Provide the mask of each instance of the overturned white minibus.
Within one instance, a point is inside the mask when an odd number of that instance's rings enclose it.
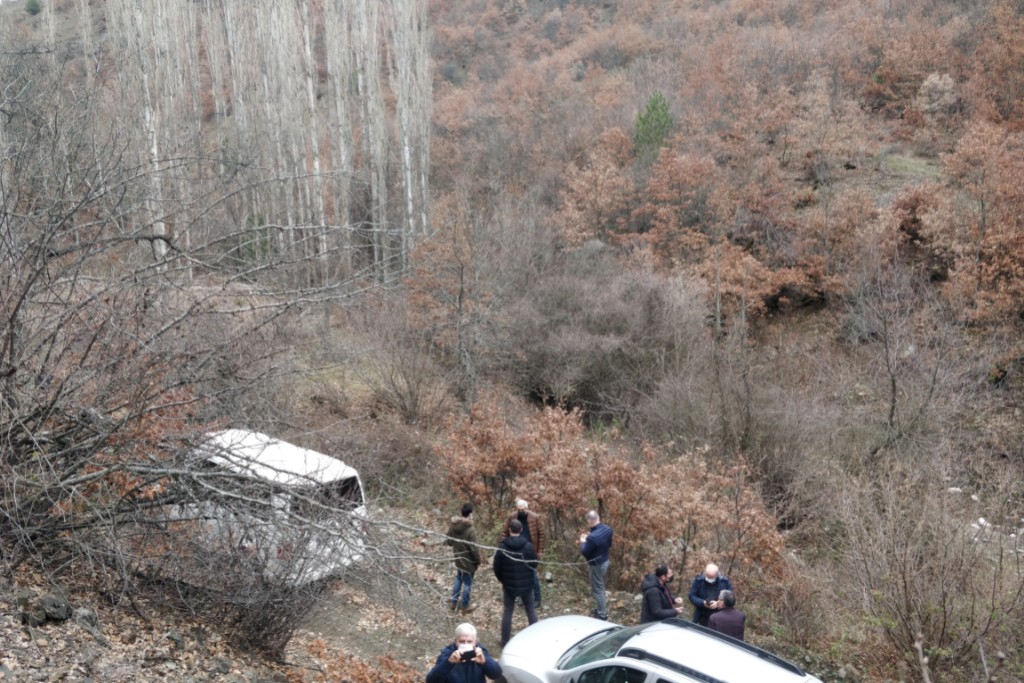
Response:
[[[335,575],[361,558],[364,549],[366,504],[359,472],[334,457],[288,443],[255,431],[229,429],[208,434],[189,455],[190,482],[187,487],[187,498],[176,505],[172,517],[176,526],[196,537],[198,547],[208,548],[210,552],[243,557],[268,579],[298,586]]]

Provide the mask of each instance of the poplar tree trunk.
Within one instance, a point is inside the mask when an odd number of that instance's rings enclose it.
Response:
[[[167,244],[187,250],[194,244],[217,243],[243,271],[269,274],[267,259],[281,258],[283,267],[272,276],[313,287],[369,269],[378,281],[388,282],[406,270],[408,253],[429,229],[429,160],[430,84],[426,0],[213,0],[201,5],[185,0],[166,0],[155,5],[138,0],[110,0],[105,6],[108,30],[105,36],[92,36],[92,14],[99,11],[86,0],[75,0],[84,56],[112,49],[117,92],[105,92],[128,142],[127,150],[146,168],[148,188],[142,204],[147,211],[127,217],[135,225],[150,225],[154,259],[160,264],[170,256]],[[216,212],[195,210],[197,197],[219,197]],[[193,260],[182,259],[179,273],[186,279],[192,276]],[[47,9],[51,42],[55,35],[52,13]]]

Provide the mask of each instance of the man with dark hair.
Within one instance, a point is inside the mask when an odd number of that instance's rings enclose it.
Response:
[[[642,599],[640,623],[646,623],[662,620],[678,616],[683,608],[681,602],[676,600],[671,594],[669,586],[674,580],[674,573],[671,568],[666,565],[659,565],[653,574],[648,574],[643,580],[641,585]]]
[[[535,623],[538,619],[534,605],[533,584],[537,561],[535,552],[531,543],[522,536],[522,524],[516,519],[509,522],[510,535],[500,542],[493,561],[493,572],[503,588],[503,605],[504,609],[501,622],[501,646],[505,647],[511,636],[512,615],[517,597],[522,599],[529,625]]]
[[[719,599],[724,606],[709,617],[709,627],[714,630],[730,636],[740,641],[744,641],[745,621],[745,613],[735,608],[736,600],[734,592],[730,590],[722,590],[719,595]]]
[[[476,604],[471,604],[471,594],[474,577],[481,560],[472,520],[473,506],[467,502],[462,507],[460,515],[451,518],[445,543],[452,546],[456,571],[450,603],[451,612],[461,608],[461,613],[468,614],[476,608]]]
[[[607,598],[605,588],[605,580],[610,562],[610,551],[613,540],[613,531],[611,527],[601,522],[598,511],[592,510],[586,514],[586,519],[590,529],[589,533],[582,533],[579,539],[581,554],[587,559],[592,595],[595,600],[596,608],[591,615],[598,619],[608,620]]]
[[[708,626],[708,620],[713,612],[720,609],[725,605],[719,600],[719,594],[724,590],[732,590],[731,583],[727,577],[719,574],[718,566],[711,563],[706,566],[705,571],[694,579],[688,596],[690,601],[695,607],[693,621],[704,626]]]
[[[539,561],[542,554],[543,538],[542,520],[539,514],[529,509],[529,503],[520,497],[516,502],[516,510],[506,520],[501,539],[502,541],[510,535],[509,527],[510,521],[517,520],[522,524],[522,535],[533,547]],[[535,608],[539,610],[541,606],[541,598],[539,574],[539,569],[534,574],[534,596]]]

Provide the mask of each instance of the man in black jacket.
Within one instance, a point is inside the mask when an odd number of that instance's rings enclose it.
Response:
[[[501,639],[500,644],[503,648],[510,639],[512,616],[517,598],[522,598],[529,624],[537,622],[533,591],[534,575],[537,564],[537,558],[532,544],[522,537],[522,524],[517,520],[511,520],[508,525],[510,535],[501,541],[494,556],[493,565],[494,574],[503,588],[503,603],[504,609],[501,624]]]
[[[681,601],[677,601],[672,595],[669,587],[674,579],[674,572],[666,565],[659,565],[653,574],[649,574],[642,580],[641,589],[643,598],[642,602],[640,622],[645,623],[662,620],[678,616],[683,609]]]

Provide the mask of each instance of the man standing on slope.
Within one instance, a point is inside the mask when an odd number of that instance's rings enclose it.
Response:
[[[731,581],[725,576],[720,574],[717,565],[708,563],[704,572],[694,579],[688,596],[695,609],[693,617],[693,621],[703,626],[708,626],[708,620],[713,612],[724,607],[724,603],[718,598],[722,590],[732,591]]]
[[[461,507],[461,516],[452,516],[448,529],[446,543],[452,547],[456,571],[449,608],[454,611],[459,608],[464,615],[473,611],[477,605],[471,603],[471,594],[474,577],[481,561],[472,519],[473,505],[467,502]]]
[[[518,520],[522,526],[522,535],[533,547],[539,563],[542,552],[543,529],[540,515],[530,509],[527,501],[521,498],[516,500],[516,510],[506,520],[501,539],[502,540],[510,536],[509,525],[513,520]],[[534,603],[537,610],[541,609],[541,592],[538,567],[534,574]]]
[[[730,590],[724,590],[719,594],[719,599],[724,606],[709,617],[709,627],[713,630],[723,633],[739,640],[744,640],[745,622],[745,613],[735,608],[736,601],[735,594]]]
[[[522,598],[529,624],[535,623],[538,619],[534,605],[533,582],[537,560],[533,547],[521,534],[523,525],[517,520],[512,520],[509,524],[510,536],[501,541],[494,556],[493,563],[494,574],[503,588],[503,605],[504,609],[501,622],[501,637],[500,644],[503,648],[510,639],[513,612],[517,598]]]
[[[608,620],[608,611],[605,581],[610,562],[610,551],[613,539],[613,531],[611,527],[601,522],[599,514],[595,510],[591,510],[585,516],[590,529],[589,533],[581,534],[579,540],[581,553],[587,560],[589,568],[591,591],[596,603],[596,609],[592,612],[592,616],[604,620]]]
[[[669,586],[674,580],[674,572],[666,565],[659,565],[653,574],[648,575],[642,580],[641,589],[643,598],[642,602],[640,622],[645,623],[662,620],[678,616],[683,608],[681,598],[678,602],[672,595]]]

